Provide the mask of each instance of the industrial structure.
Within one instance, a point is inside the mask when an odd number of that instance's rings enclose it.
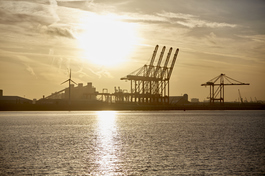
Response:
[[[27,98],[16,96],[9,96],[3,95],[3,91],[1,88],[0,93],[0,106],[3,105],[14,104],[12,105],[17,104],[32,104],[32,100],[27,99]]]
[[[210,104],[212,104],[216,101],[219,101],[221,105],[222,104],[224,103],[224,86],[231,85],[249,85],[249,83],[243,83],[234,79],[233,79],[229,77],[224,74],[220,74],[220,75],[214,78],[203,84],[200,85],[203,86],[210,86],[210,96],[206,98],[210,99]],[[213,88],[217,87],[217,89],[216,90]],[[219,80],[220,82],[217,81]],[[225,82],[226,79],[226,84]]]
[[[63,89],[60,91],[53,93],[50,95],[46,97],[43,97],[43,99],[59,99],[68,100],[68,103],[71,104],[71,100],[80,101],[92,101],[96,100],[96,88],[92,86],[92,83],[90,82],[85,86],[84,87],[82,82],[78,84],[71,79],[71,70],[70,68],[69,75],[69,79],[68,79],[60,84],[63,84],[68,82],[69,85],[68,88]],[[74,87],[74,85],[79,85],[76,87]],[[72,84],[73,83],[75,84]]]
[[[124,94],[126,99],[130,102],[142,103],[155,104],[159,103],[168,104],[169,102],[169,81],[178,55],[179,49],[176,49],[175,53],[170,63],[170,57],[173,49],[170,48],[167,55],[163,67],[161,65],[166,48],[164,45],[155,66],[156,55],[158,51],[159,46],[157,44],[151,58],[150,65],[145,65],[125,77],[121,78],[121,80],[126,80],[130,81],[130,93]],[[170,65],[168,68],[168,64]]]
[[[81,83],[76,87],[74,87],[75,82],[71,78],[71,72],[70,70],[69,78],[61,84],[68,82],[69,84],[69,88],[66,88],[47,97],[44,99],[68,99],[69,104],[71,100],[99,100],[103,102],[110,103],[126,103],[149,104],[175,104],[176,101],[181,102],[188,102],[187,94],[184,98],[182,97],[169,97],[169,83],[172,72],[178,55],[179,49],[176,49],[175,53],[172,59],[170,59],[171,54],[174,49],[170,48],[167,54],[166,58],[163,63],[163,58],[166,48],[164,45],[157,60],[156,57],[158,50],[159,46],[157,44],[152,55],[151,60],[149,65],[145,65],[125,77],[121,78],[121,80],[129,80],[131,84],[130,88],[130,92],[124,89],[119,88],[121,87],[114,88],[114,93],[109,93],[107,89],[103,89],[101,93],[97,92],[95,88],[92,87],[92,83],[89,83],[85,88]]]
[[[97,92],[95,87],[93,87],[91,82],[88,82],[87,85],[83,86],[83,83],[79,83],[75,88],[74,84],[70,84],[70,87],[68,87],[60,91],[54,93],[44,98],[47,99],[61,99],[70,101],[69,100],[69,94],[72,101],[92,101],[96,100],[96,98]]]

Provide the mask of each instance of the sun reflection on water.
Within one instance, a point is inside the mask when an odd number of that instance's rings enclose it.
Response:
[[[97,114],[99,120],[98,121],[99,128],[101,133],[104,135],[110,135],[112,134],[108,132],[112,132],[114,129],[116,117],[116,112],[114,111],[98,111]]]
[[[116,112],[114,111],[99,111],[97,112],[98,122],[98,150],[97,161],[99,165],[99,170],[100,174],[105,175],[109,175],[114,172],[116,172],[118,168],[117,167],[116,163],[118,162],[118,158],[117,154],[118,148],[117,141],[115,141],[116,136],[117,138],[116,119]]]

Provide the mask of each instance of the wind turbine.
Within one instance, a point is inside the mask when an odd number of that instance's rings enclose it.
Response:
[[[71,90],[70,92],[71,82],[77,85],[78,84],[74,82],[71,78],[71,70],[70,68],[69,78],[70,79],[68,79],[62,83],[60,84],[65,84],[63,83],[69,82],[69,103],[68,101],[69,105],[71,100],[70,96],[71,94],[70,95]]]

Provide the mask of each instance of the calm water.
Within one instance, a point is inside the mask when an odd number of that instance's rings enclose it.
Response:
[[[116,112],[112,111],[100,111],[98,112],[0,112],[0,175],[261,175],[265,174],[265,111],[159,111],[155,112],[129,111]]]

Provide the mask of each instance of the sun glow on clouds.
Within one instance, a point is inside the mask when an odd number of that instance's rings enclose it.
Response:
[[[103,66],[113,66],[123,63],[121,62],[126,62],[128,57],[133,50],[135,45],[137,44],[136,26],[133,24],[120,21],[115,17],[111,15],[100,16],[96,14],[88,18],[81,18],[81,23],[82,21],[81,28],[82,30],[77,37],[79,44],[79,46],[82,50],[82,57],[95,64]]]

